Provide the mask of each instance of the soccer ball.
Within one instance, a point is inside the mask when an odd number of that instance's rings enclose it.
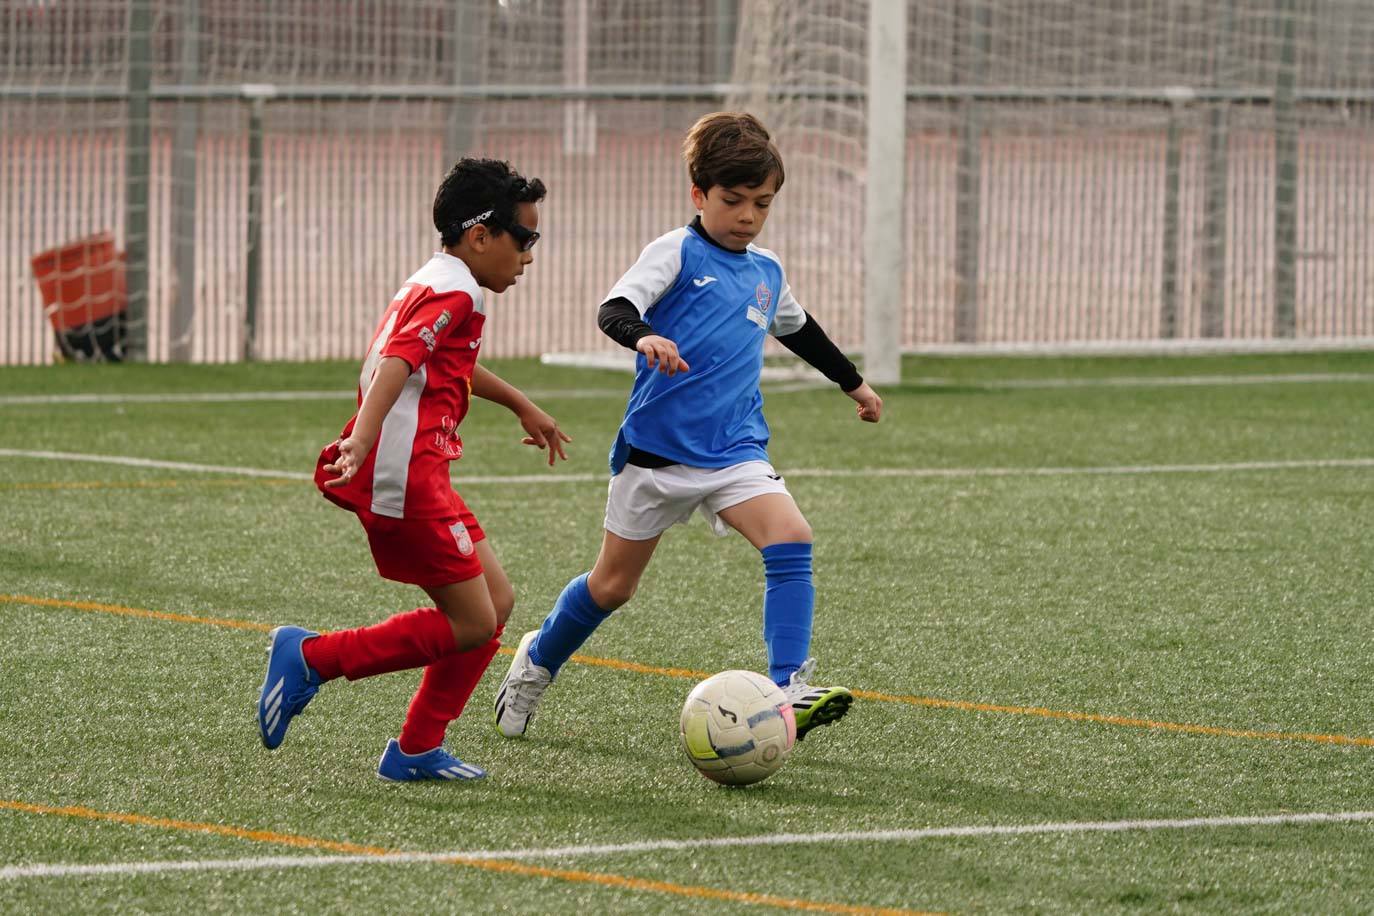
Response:
[[[781,767],[796,741],[795,713],[782,690],[767,677],[750,671],[728,670],[704,679],[688,694],[680,719],[680,739],[687,757],[702,775],[718,783],[730,785],[747,785],[763,780]]]

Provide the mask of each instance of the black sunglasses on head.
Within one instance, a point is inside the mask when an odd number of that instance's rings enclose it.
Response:
[[[460,223],[459,229],[460,233],[477,224],[485,224],[495,228],[501,228],[510,233],[514,240],[519,251],[528,252],[540,238],[540,232],[529,229],[518,223],[505,224],[496,219],[494,210],[487,210]]]

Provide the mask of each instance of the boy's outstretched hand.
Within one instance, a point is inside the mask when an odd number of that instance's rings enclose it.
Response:
[[[676,344],[672,341],[659,335],[645,335],[636,344],[636,350],[645,356],[648,366],[651,370],[656,368],[667,376],[673,376],[678,372],[689,372],[689,365],[680,357]]]
[[[876,423],[880,421],[882,409],[882,400],[878,395],[867,383],[863,383],[859,387],[845,393],[857,402],[857,412],[860,419],[867,422]]]
[[[323,469],[327,472],[339,475],[335,478],[324,482],[325,487],[336,488],[344,485],[351,481],[367,457],[371,447],[351,436],[340,440],[337,444],[339,455],[333,463],[324,465]]]
[[[558,457],[566,461],[567,457],[562,444],[573,440],[559,428],[555,419],[531,403],[526,410],[518,414],[521,423],[528,435],[522,439],[522,444],[537,446],[541,450],[548,448],[548,464],[552,467]]]

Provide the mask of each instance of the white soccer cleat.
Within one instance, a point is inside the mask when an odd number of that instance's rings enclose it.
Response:
[[[522,638],[506,676],[497,694],[494,706],[497,728],[505,737],[514,738],[524,735],[538,703],[553,677],[547,669],[531,662],[528,649],[540,631],[536,630],[526,633]]]
[[[848,712],[854,698],[851,692],[845,687],[817,687],[807,683],[815,670],[815,658],[809,658],[792,675],[788,684],[783,687],[784,693],[793,706],[796,722],[798,740],[802,739],[813,728],[838,721]]]

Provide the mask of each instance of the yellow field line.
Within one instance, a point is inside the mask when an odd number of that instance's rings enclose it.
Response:
[[[1220,736],[1281,741],[1302,741],[1331,744],[1374,747],[1374,738],[1323,734],[1278,732],[1228,728],[1044,708],[984,703],[907,695],[897,695],[865,690],[854,690],[853,694],[857,698],[933,708],[954,709],[973,712],[990,712],[1057,719]],[[698,680],[710,676],[710,672],[687,669],[658,667],[620,660],[573,654],[571,660],[585,665],[610,668],[632,672]]]
[[[204,617],[187,615],[92,602],[49,599],[25,595],[12,595],[0,594],[0,603],[9,603],[99,612],[134,617],[265,632],[271,629],[271,625],[235,619]]]
[[[975,712],[989,712],[1108,724],[1120,726],[1174,731],[1184,733],[1279,741],[1300,741],[1339,745],[1374,747],[1374,738],[1333,734],[1299,733],[1238,729],[1128,717],[1051,709],[889,694],[855,689],[854,695],[861,698],[935,708],[944,708]]]
[[[264,843],[271,843],[343,853],[373,855],[386,855],[394,851],[385,848],[319,839],[270,831],[256,830],[220,824],[193,822],[126,813],[102,811],[81,806],[53,806],[0,799],[0,808],[27,813],[62,816],[118,823],[133,826],[153,827],[231,837]]]
[[[790,910],[871,916],[919,916],[915,911],[840,904],[652,880],[616,874],[544,867],[503,860],[494,860],[454,856],[437,861],[488,871],[695,898],[767,906]],[[81,806],[54,806],[0,799],[0,809],[43,815],[60,816],[224,836],[257,842],[380,857],[401,854],[402,850],[227,825],[187,821],[120,812],[102,811]]]
[[[1261,740],[1369,747],[1374,747],[1374,737],[1242,729],[1037,707],[986,703],[909,695],[898,695],[866,690],[853,690],[855,698],[923,707],[1006,714],[1204,735]],[[0,603],[13,603],[104,612],[130,616],[267,632],[271,625],[233,619],[200,617],[94,603],[0,594]],[[690,680],[701,680],[713,673],[683,668],[653,666],[617,659],[575,654],[570,660],[581,665]],[[502,646],[500,654],[513,655],[514,649]]]

